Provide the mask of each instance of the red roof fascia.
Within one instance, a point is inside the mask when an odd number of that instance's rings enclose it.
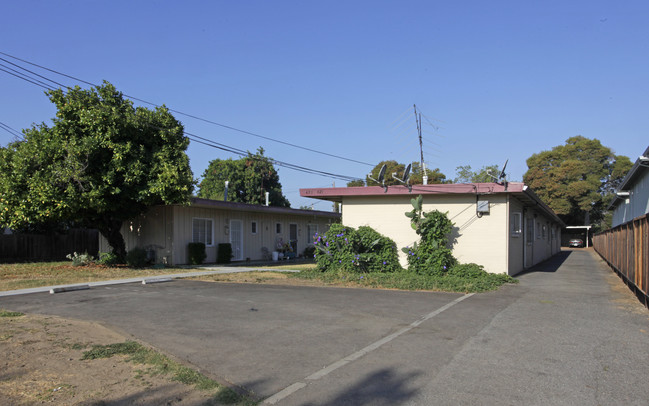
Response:
[[[505,190],[505,185],[494,183],[449,184],[412,185],[412,192],[406,186],[400,185],[388,186],[387,191],[382,186],[352,187],[318,188],[310,188],[300,189],[300,196],[325,200],[340,201],[342,197],[361,196],[411,195],[450,194],[482,194],[505,193],[519,193],[524,191],[524,183],[518,182],[509,182]]]

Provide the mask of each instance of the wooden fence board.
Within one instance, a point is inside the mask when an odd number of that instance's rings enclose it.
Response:
[[[607,261],[625,280],[629,284],[638,292],[643,293],[646,305],[649,298],[649,213],[631,221],[600,233],[594,236],[593,243],[595,249],[603,259]]]
[[[97,256],[99,245],[99,234],[97,230],[81,229],[72,229],[65,233],[55,233],[46,235],[32,234],[18,234],[0,235],[0,263],[52,261],[65,260],[66,255],[76,252],[80,253],[87,252],[91,255]]]

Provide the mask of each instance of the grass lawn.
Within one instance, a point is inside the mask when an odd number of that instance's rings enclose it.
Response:
[[[0,264],[0,291],[68,284],[93,282],[105,280],[131,278],[197,271],[196,269],[184,268],[154,268],[132,269],[124,267],[109,267],[96,265],[82,266],[73,266],[69,260],[62,262],[21,263],[13,264]]]
[[[513,278],[505,275],[485,274],[473,277],[443,276],[425,276],[407,272],[381,273],[320,272],[314,263],[291,264],[287,263],[278,263],[270,265],[245,267],[258,269],[260,272],[246,272],[200,276],[192,279],[220,282],[285,284],[290,285],[331,286],[368,288],[457,292],[483,292],[497,289],[504,284],[518,282]],[[73,266],[70,261],[60,262],[26,263],[16,264],[0,264],[0,291],[68,284],[93,282],[105,280],[122,279],[192,272],[201,268],[150,268],[134,269],[123,267],[109,267],[97,265]],[[281,270],[296,270],[301,272],[273,272],[274,269]]]
[[[283,284],[318,286],[352,287],[363,288],[440,291],[467,293],[493,291],[505,284],[518,282],[515,278],[502,274],[490,274],[486,273],[476,274],[469,277],[461,277],[456,275],[434,276],[419,275],[405,271],[394,273],[356,273],[340,271],[334,272],[320,272],[315,263],[290,265],[281,264],[269,266],[254,267],[265,272],[252,272],[232,274],[222,274],[201,276],[194,279],[219,282]],[[280,272],[272,272],[273,269],[292,270],[301,271],[296,273]]]

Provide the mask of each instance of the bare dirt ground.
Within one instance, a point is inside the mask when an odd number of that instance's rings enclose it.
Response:
[[[82,360],[83,352],[95,345],[105,345],[124,342],[127,338],[98,324],[49,316],[25,315],[17,317],[0,317],[0,403],[7,405],[33,405],[42,404],[65,405],[190,405],[217,404],[212,398],[213,392],[196,390],[191,386],[172,381],[170,377],[146,373],[147,366],[126,361],[125,355],[104,359]]]
[[[192,386],[172,381],[170,377],[146,373],[148,366],[128,362],[125,356],[115,356],[105,359],[82,360],[83,353],[95,345],[105,345],[126,342],[129,338],[96,323],[66,319],[52,316],[25,315],[14,317],[0,317],[0,405],[36,405],[40,404],[67,405],[218,405],[213,392],[197,390]],[[290,278],[282,274],[263,272],[218,275],[201,279],[208,281],[323,286],[320,282]]]

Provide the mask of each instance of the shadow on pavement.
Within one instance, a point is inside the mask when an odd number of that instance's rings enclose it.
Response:
[[[305,406],[329,406],[352,405],[394,405],[407,403],[409,399],[416,395],[420,391],[407,387],[422,372],[414,372],[399,375],[392,370],[385,368],[377,371],[368,375],[354,385],[336,395],[328,401],[321,403],[309,403]]]
[[[556,272],[571,254],[573,252],[570,250],[563,250],[550,258],[522,272],[515,275],[517,277],[533,273],[543,272],[546,273]]]

